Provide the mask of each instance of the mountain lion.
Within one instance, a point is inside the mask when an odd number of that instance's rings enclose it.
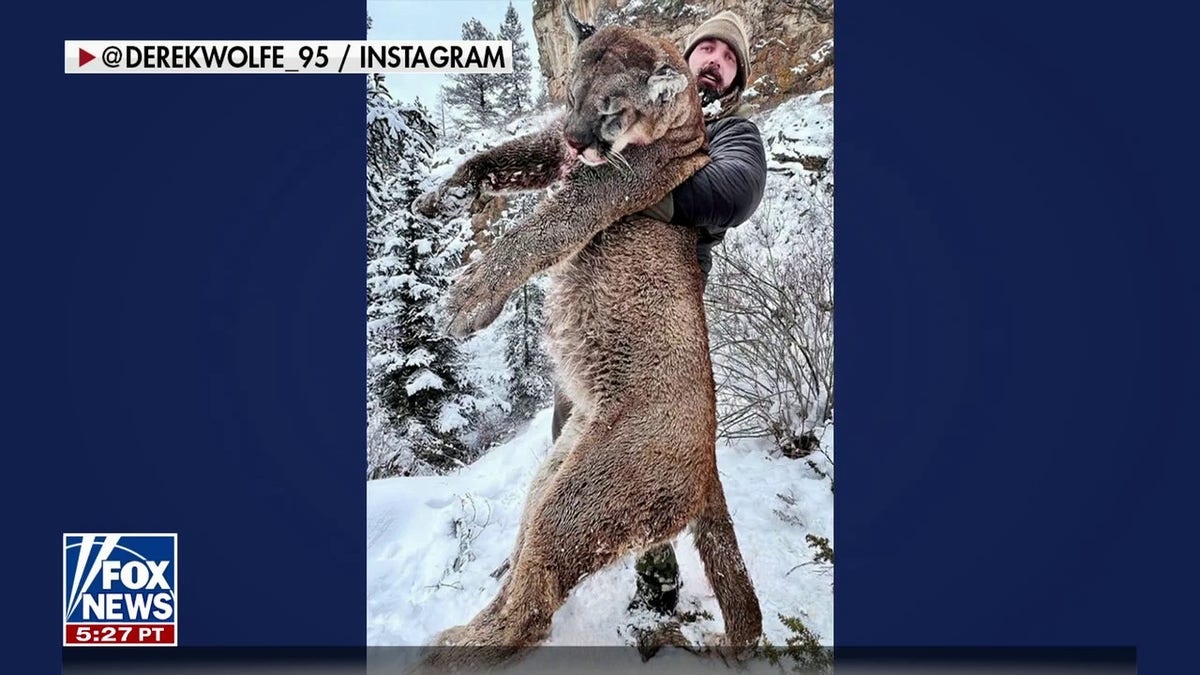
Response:
[[[413,210],[431,217],[459,213],[478,193],[551,189],[532,214],[505,232],[483,256],[467,265],[450,290],[446,304],[449,332],[460,337],[491,324],[509,295],[533,274],[549,269],[553,283],[547,303],[549,348],[559,384],[572,401],[575,411],[532,483],[505,581],[496,598],[467,624],[445,630],[434,640],[437,645],[478,647],[470,658],[501,659],[546,638],[553,615],[578,581],[629,553],[672,539],[689,525],[723,615],[728,645],[753,646],[761,632],[761,610],[740,552],[718,475],[715,454],[716,405],[694,231],[633,214],[650,207],[707,162],[705,128],[696,86],[678,50],[669,42],[623,26],[589,30],[571,17],[579,44],[567,86],[567,111],[545,130],[508,142],[469,159],[443,186],[416,199]]]

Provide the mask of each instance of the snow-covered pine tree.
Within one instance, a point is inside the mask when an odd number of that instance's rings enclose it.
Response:
[[[508,392],[513,418],[526,419],[549,403],[552,393],[550,361],[543,344],[544,308],[545,294],[544,279],[540,277],[529,281],[514,293],[510,302],[511,313],[502,327],[505,343],[505,358],[510,376]]]
[[[524,30],[514,6],[509,2],[504,21],[499,30],[498,39],[512,41],[512,73],[499,74],[498,108],[502,115],[513,116],[528,112],[532,103],[531,95],[532,83],[532,62],[529,53],[529,43],[524,38]]]
[[[448,284],[447,278],[462,249],[446,226],[410,214],[406,206],[420,193],[432,148],[433,126],[422,108],[393,101],[380,75],[372,75],[368,80],[367,103],[368,146],[367,159],[368,206],[367,259],[368,345],[368,478],[438,472],[469,461],[468,451],[455,433],[466,424],[473,398],[462,376],[462,358],[455,342],[434,330],[434,304]]]
[[[464,123],[471,128],[481,128],[496,121],[499,117],[497,101],[501,74],[483,73],[455,73],[447,76],[447,82],[443,87],[444,102],[461,110],[465,116]],[[472,18],[462,25],[461,40],[496,40],[495,35],[476,19]]]
[[[431,135],[429,139],[431,143],[436,139],[436,130],[430,112],[421,100],[419,96],[415,96],[412,107],[428,125],[428,130]]]
[[[550,102],[547,87],[544,78],[538,78],[535,88],[533,104],[533,109],[541,111],[550,106]]]

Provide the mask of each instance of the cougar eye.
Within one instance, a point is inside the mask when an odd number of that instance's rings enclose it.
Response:
[[[616,114],[608,114],[602,115],[600,127],[601,136],[611,141],[615,139],[623,131],[622,120],[622,115],[618,113]]]
[[[624,110],[625,98],[624,93],[617,93],[604,98],[598,112],[603,115],[618,115]]]

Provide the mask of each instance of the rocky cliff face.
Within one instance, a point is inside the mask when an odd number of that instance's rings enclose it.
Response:
[[[724,9],[734,10],[742,17],[750,34],[750,85],[746,99],[765,109],[791,97],[832,86],[834,78],[833,55],[833,0],[567,0],[574,14],[599,26],[626,25],[643,29],[668,38],[681,46],[688,35],[705,19]],[[573,48],[572,39],[564,28],[562,0],[533,0],[533,28],[540,55],[540,68],[546,78],[549,97],[556,102],[563,98],[563,79]]]

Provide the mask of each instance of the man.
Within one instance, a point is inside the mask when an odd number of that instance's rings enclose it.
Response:
[[[706,283],[712,264],[711,248],[724,238],[726,230],[742,223],[756,210],[762,197],[766,180],[766,158],[759,130],[747,117],[749,110],[742,100],[749,73],[748,35],[741,17],[730,11],[723,11],[700,25],[687,39],[683,54],[696,81],[704,108],[711,162],[656,205],[642,214],[667,222],[694,227],[698,233],[697,256]],[[674,610],[678,592],[678,569],[672,547],[668,542],[649,551],[636,563],[639,576],[637,603],[663,613]],[[551,436],[555,441],[570,414],[570,403],[556,389]]]
[[[705,114],[711,162],[645,214],[667,222],[693,226],[698,230],[698,258],[706,281],[712,263],[711,248],[723,239],[726,230],[742,223],[752,215],[761,200],[766,180],[766,158],[758,127],[748,119],[749,109],[742,101],[742,94],[747,85],[749,75],[748,34],[740,17],[731,11],[723,11],[704,23],[688,37],[684,52],[690,70],[696,78]]]

